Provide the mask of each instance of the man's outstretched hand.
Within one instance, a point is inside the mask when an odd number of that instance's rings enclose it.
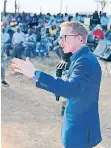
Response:
[[[13,59],[12,60],[12,66],[14,71],[17,72],[21,73],[28,77],[32,78],[33,77],[36,70],[33,65],[30,61],[29,58],[26,58],[26,61],[20,60],[22,59],[15,58]]]

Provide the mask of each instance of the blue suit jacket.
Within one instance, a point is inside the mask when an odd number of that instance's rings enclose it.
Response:
[[[59,78],[55,78],[52,76],[48,74],[41,72],[38,80],[36,83],[36,87],[42,88],[55,94],[58,96],[62,96],[68,99],[63,120],[62,133],[62,143],[64,144],[65,148],[87,148],[87,144],[88,145],[92,147],[98,144],[101,140],[100,123],[99,118],[98,107],[99,93],[101,77],[101,68],[95,56],[94,55],[87,46],[85,46],[77,51],[71,58],[71,64],[69,70],[68,80],[66,81],[63,80]]]

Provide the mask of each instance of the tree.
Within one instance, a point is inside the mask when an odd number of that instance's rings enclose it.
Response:
[[[106,0],[100,0],[101,7],[102,13],[107,3]]]
[[[106,5],[106,4],[110,3],[110,1],[104,0],[95,0],[96,3],[97,1],[97,5],[100,4],[101,6],[101,11],[103,12]]]

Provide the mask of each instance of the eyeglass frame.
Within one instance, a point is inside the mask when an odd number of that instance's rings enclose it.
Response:
[[[77,36],[81,35],[82,36],[81,34],[76,34],[78,35],[63,35],[58,38],[59,42],[60,41],[62,40],[63,42],[63,36],[66,42],[66,37],[69,36]]]

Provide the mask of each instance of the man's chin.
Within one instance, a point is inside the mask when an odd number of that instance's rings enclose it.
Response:
[[[69,53],[69,51],[64,51],[66,50],[62,51],[65,53]]]

